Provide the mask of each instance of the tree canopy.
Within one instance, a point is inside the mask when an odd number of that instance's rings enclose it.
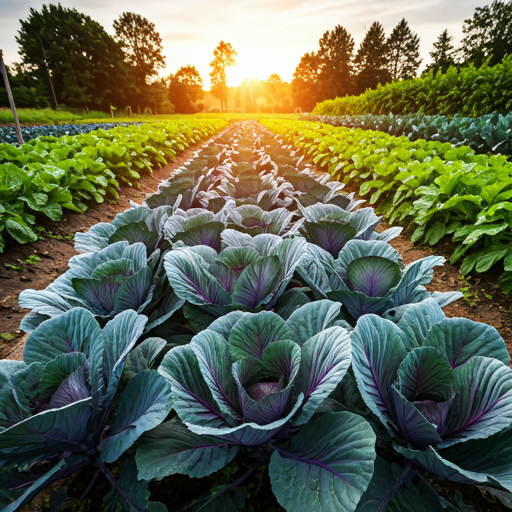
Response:
[[[210,89],[212,94],[221,101],[221,109],[225,108],[227,99],[228,92],[226,74],[226,67],[237,64],[235,58],[237,54],[236,50],[232,47],[230,43],[225,43],[222,40],[214,51],[214,60],[209,64],[212,69],[210,73],[211,85]]]
[[[320,63],[321,68],[319,78],[323,95],[327,99],[354,93],[354,88],[352,78],[352,65],[354,45],[354,40],[344,27],[338,25],[331,31],[326,31],[319,41],[319,49],[317,53]]]
[[[362,41],[354,60],[354,65],[357,72],[357,80],[358,89],[362,92],[369,88],[374,89],[380,84],[385,84],[391,80],[391,74],[387,68],[389,60],[387,43],[383,26],[378,22],[373,22]]]
[[[169,76],[169,97],[174,106],[177,113],[193,113],[197,111],[197,108],[194,104],[203,97],[203,81],[196,67],[189,64],[189,65],[180,67],[177,72]]]
[[[66,8],[61,5],[43,5],[40,12],[31,8],[27,20],[20,20],[21,26],[16,39],[20,46],[20,52],[24,64],[34,67],[36,75],[41,82],[46,84],[49,98],[50,92],[49,74],[51,76],[58,102],[70,106],[89,107],[108,109],[110,105],[119,106],[126,103],[126,98],[132,88],[130,78],[129,67],[125,65],[121,47],[104,29],[101,25],[88,16],[73,9]]]
[[[465,35],[461,42],[461,56],[465,64],[473,63],[478,67],[489,59],[488,65],[492,66],[501,62],[506,55],[512,54],[512,2],[504,2],[500,0],[494,0],[491,4],[483,7],[477,7],[472,18],[464,21],[463,31]]]
[[[115,37],[122,47],[125,54],[125,59],[133,68],[137,80],[139,84],[145,84],[148,78],[157,74],[159,68],[165,68],[165,56],[162,55],[162,39],[160,35],[156,30],[154,24],[141,15],[130,12],[124,12],[113,24],[116,36]]]
[[[410,28],[407,21],[403,18],[393,30],[387,41],[387,45],[389,50],[389,69],[393,80],[407,79],[415,77],[422,59],[419,58],[419,44],[420,40],[417,34],[413,33]]]
[[[438,37],[438,38],[434,44],[434,49],[430,53],[430,55],[433,60],[431,64],[426,67],[425,71],[432,69],[434,72],[434,76],[439,71],[444,74],[448,69],[456,64],[455,59],[455,50],[453,44],[450,42],[453,40],[453,36],[449,35],[448,31],[446,28]]]

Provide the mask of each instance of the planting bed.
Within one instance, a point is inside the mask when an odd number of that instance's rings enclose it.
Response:
[[[369,130],[338,128],[323,124],[281,120],[266,120],[262,123],[282,136],[299,150],[312,157],[314,162],[333,176],[358,191],[361,196],[368,196],[370,204],[377,204],[377,211],[384,214],[390,223],[400,223],[414,229],[411,238],[413,242],[421,240],[435,246],[439,241],[451,239],[453,249],[450,262],[454,263],[463,258],[461,273],[465,275],[474,269],[479,274],[492,268],[502,271],[498,282],[505,293],[512,293],[512,163],[503,155],[475,155],[469,146],[454,147],[450,144],[424,140],[410,141],[405,137],[396,137]]]
[[[53,510],[180,511],[374,511],[417,510],[421,512],[502,510],[512,495],[512,375],[507,347],[495,328],[463,318],[449,318],[443,313],[461,314],[455,276],[434,254],[403,264],[413,254],[398,228],[384,228],[372,208],[364,208],[353,194],[344,195],[343,185],[315,172],[313,166],[257,123],[235,123],[204,146],[143,202],[75,236],[75,248],[80,254],[69,260],[69,269],[44,288],[22,290],[19,305],[31,311],[20,324],[29,334],[21,361],[0,360],[0,504],[9,512],[20,510],[45,489],[57,491],[51,497]]]

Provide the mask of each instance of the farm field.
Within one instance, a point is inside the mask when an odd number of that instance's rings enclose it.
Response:
[[[426,351],[449,357],[448,347],[422,346],[419,336],[427,336],[432,325],[463,348],[465,356],[453,367],[472,368],[476,363],[492,365],[485,371],[504,376],[510,349],[494,328],[478,322],[495,325],[505,339],[510,339],[511,325],[507,299],[489,281],[478,286],[495,299],[481,298],[477,308],[461,299],[459,272],[434,251],[413,247],[408,236],[379,223],[379,217],[342,184],[321,171],[322,167],[293,147],[277,127],[292,120],[235,121],[207,142],[197,142],[170,163],[143,178],[137,187],[122,186],[116,203],[95,204],[86,213],[72,212],[58,221],[45,220],[42,238],[30,245],[8,245],[2,257],[2,282],[11,281],[3,298],[2,320],[20,328],[30,334],[2,344],[1,370],[15,390],[16,376],[28,371],[54,372],[52,360],[71,363],[71,352],[55,340],[71,335],[77,361],[43,394],[37,385],[33,392],[38,400],[50,400],[50,409],[20,411],[20,423],[11,427],[7,418],[0,436],[0,452],[8,464],[22,464],[69,449],[74,456],[32,485],[30,493],[20,489],[6,495],[7,510],[15,510],[66,481],[68,497],[77,500],[87,487],[87,499],[123,508],[137,488],[138,510],[246,502],[261,510],[282,506],[287,510],[301,510],[281,468],[291,466],[299,479],[312,470],[319,471],[315,491],[302,497],[309,500],[331,488],[324,499],[387,503],[387,494],[395,485],[393,464],[405,464],[408,486],[388,499],[393,503],[408,503],[419,492],[423,498],[447,507],[453,496],[486,506],[475,487],[448,482],[446,471],[423,460],[419,432],[406,426],[397,410],[375,414],[369,392],[382,376],[365,377],[370,360],[361,359],[359,350],[390,350],[386,337],[396,330],[405,361]],[[109,377],[115,395],[105,395],[104,407],[117,415],[105,417],[95,430],[48,442],[48,431],[96,414],[91,397],[70,395],[61,406],[56,399],[86,367],[94,368],[93,357],[109,346],[116,347],[119,369]],[[351,463],[323,456],[345,445],[368,471],[356,473],[366,489],[352,487],[350,477],[332,476],[347,471]],[[321,433],[327,417],[329,428],[317,442],[317,454],[304,458],[296,444],[314,428]],[[453,453],[460,472],[468,471],[448,431],[445,440],[440,436],[439,460]],[[386,421],[393,421],[394,463],[379,449],[375,455],[375,434],[387,443]],[[494,446],[477,437],[471,442],[478,461]],[[106,345],[86,347],[87,330],[98,329]],[[286,387],[278,389],[280,359],[291,367]],[[136,403],[133,432],[119,419]],[[19,455],[1,452],[13,444],[6,435],[16,435]],[[28,440],[19,429],[36,428],[40,440]],[[236,409],[227,409],[215,390],[221,388]],[[238,406],[232,385],[249,394]],[[50,430],[38,421],[51,411],[54,416]],[[217,452],[213,458],[202,450],[206,439]],[[85,395],[95,376],[83,373]],[[4,264],[14,265],[16,254],[24,255],[19,271]],[[237,368],[242,364],[256,366],[245,376]],[[496,384],[495,393],[507,400],[506,388]],[[251,422],[249,406],[263,408]],[[97,437],[114,418],[113,432]],[[424,314],[429,320],[420,333],[416,328]],[[184,441],[188,449],[185,459],[177,447]],[[358,438],[358,448],[348,448],[354,435]],[[306,383],[315,376],[318,380],[313,389]],[[205,414],[214,414],[219,420],[205,420]],[[276,137],[260,123],[280,132]],[[229,364],[236,379],[229,383]],[[376,360],[392,356],[375,352]],[[168,454],[155,462],[156,452]],[[262,423],[262,415],[277,414]],[[256,462],[253,450],[263,450]],[[102,475],[93,481],[94,467]],[[334,445],[331,432],[339,430]],[[285,431],[272,425],[290,425]],[[415,400],[405,397],[411,408]]]
[[[508,512],[512,506],[512,0],[452,2],[294,2],[130,2],[86,2],[58,3],[0,2],[0,508],[0,512]]]

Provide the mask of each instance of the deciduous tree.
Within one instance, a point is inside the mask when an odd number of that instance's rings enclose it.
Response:
[[[163,49],[161,35],[155,30],[155,25],[145,18],[138,14],[130,12],[124,12],[113,24],[116,34],[115,38],[120,44],[125,54],[125,59],[133,68],[138,85],[145,85],[149,77],[156,75],[158,68],[165,68],[165,58],[162,54]]]
[[[124,64],[122,48],[104,29],[100,24],[75,9],[68,9],[59,4],[43,5],[40,11],[31,8],[27,20],[20,20],[21,26],[16,37],[24,64],[32,66],[37,77],[47,88],[47,97],[52,98],[49,75],[52,81],[59,104],[63,103],[69,106],[108,109],[110,105],[126,107],[127,96],[133,88],[130,77],[129,67]]]
[[[491,5],[476,8],[475,12],[472,18],[464,21],[463,32],[466,36],[462,39],[460,52],[461,56],[465,63],[473,63],[478,67],[482,65],[486,60],[490,58],[489,63],[492,66],[501,62],[505,56],[512,53],[512,1],[504,2],[500,0],[494,0]]]
[[[319,81],[321,60],[315,52],[311,52],[303,55],[294,73],[292,83],[292,97],[295,106],[307,112],[311,111],[316,105],[316,103],[323,99],[320,94],[320,86]]]
[[[389,49],[389,70],[393,80],[407,79],[415,77],[422,59],[419,58],[419,44],[420,40],[417,34],[412,32],[406,20],[402,19],[393,30],[387,41],[387,45]]]
[[[203,89],[203,81],[196,67],[191,65],[180,67],[177,72],[169,76],[169,98],[174,105],[176,113],[193,113],[197,111],[195,104],[198,100],[202,98],[204,94]]]
[[[210,90],[213,95],[221,101],[221,109],[225,108],[228,95],[228,90],[226,76],[226,67],[237,64],[235,59],[237,53],[230,43],[225,43],[222,40],[214,51],[214,60],[209,64],[212,69],[210,73],[211,85]]]

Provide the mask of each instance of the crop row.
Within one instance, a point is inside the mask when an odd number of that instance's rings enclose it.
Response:
[[[153,168],[165,165],[169,159],[173,159],[179,151],[226,126],[226,122],[222,120],[195,120],[146,123],[140,126],[117,127],[107,131],[102,129],[74,136],[51,137],[43,136],[17,147],[7,143],[0,144],[0,253],[6,245],[1,233],[5,231],[20,244],[38,240],[34,230],[37,214],[44,214],[55,222],[61,219],[64,208],[80,212],[87,210],[86,201],[103,202],[108,192],[117,199],[120,180],[130,185],[145,172],[151,173]]]
[[[400,232],[399,227],[377,232],[380,217],[341,191],[343,185],[318,176],[305,162],[256,123],[235,123],[205,146],[144,202],[76,237],[75,246],[81,254],[69,260],[69,269],[44,290],[24,290],[19,305],[32,310],[21,325],[29,334],[21,362],[0,360],[0,501],[6,512],[19,510],[48,485],[79,472],[72,485],[82,497],[107,510],[165,512],[168,503],[182,510],[246,510],[245,498],[267,510],[276,505],[258,495],[267,467],[273,492],[281,506],[291,512],[307,510],[373,511],[418,510],[425,512],[461,510],[460,499],[451,504],[449,492],[439,495],[429,483],[435,477],[438,490],[443,479],[478,486],[509,500],[512,474],[512,371],[506,346],[493,327],[458,318],[447,319],[441,308],[461,296],[459,292],[431,293],[425,289],[443,258],[430,255],[405,267],[399,253],[386,243]],[[179,487],[179,499],[160,491]],[[65,499],[61,489],[51,502]]]
[[[141,122],[127,123],[94,123],[49,125],[35,126],[22,126],[21,129],[24,143],[42,136],[59,137],[66,135],[76,135],[88,133],[99,129],[108,130],[118,126],[129,126],[133,124],[141,125]],[[15,128],[12,126],[0,127],[0,143],[6,143],[17,144],[18,142]]]
[[[457,147],[462,146],[469,146],[477,153],[487,153],[512,155],[512,112],[505,116],[497,113],[475,118],[464,117],[457,115],[450,119],[445,116],[417,114],[401,115],[371,115],[349,116],[311,115],[307,116],[307,120],[339,126],[372,130],[379,130],[394,136],[407,136],[412,142],[421,139],[451,143]]]
[[[331,126],[314,123],[271,120],[262,123],[311,157],[314,162],[337,179],[357,190],[360,196],[369,196],[370,205],[379,201],[377,210],[385,215],[390,223],[417,224],[412,236],[413,243],[421,239],[433,246],[445,236],[450,236],[456,247],[450,260],[452,264],[464,255],[461,271],[465,275],[474,269],[478,272],[485,272],[495,265],[504,265],[504,271],[500,278],[500,285],[505,293],[512,292],[512,164],[503,156],[476,155],[468,146],[455,147],[448,143],[420,140],[413,142],[405,137],[394,137],[380,132]]]
[[[348,96],[320,102],[311,113],[318,115],[351,116],[368,114],[381,115],[394,114],[399,115],[421,113],[432,115],[440,115],[453,116],[457,114],[472,117],[477,117],[494,113],[508,114],[512,109],[512,55],[508,55],[500,64],[490,67],[486,65],[476,68],[473,64],[462,68],[452,67],[445,72],[435,74],[431,71],[417,78],[392,82],[367,91],[359,96]]]

